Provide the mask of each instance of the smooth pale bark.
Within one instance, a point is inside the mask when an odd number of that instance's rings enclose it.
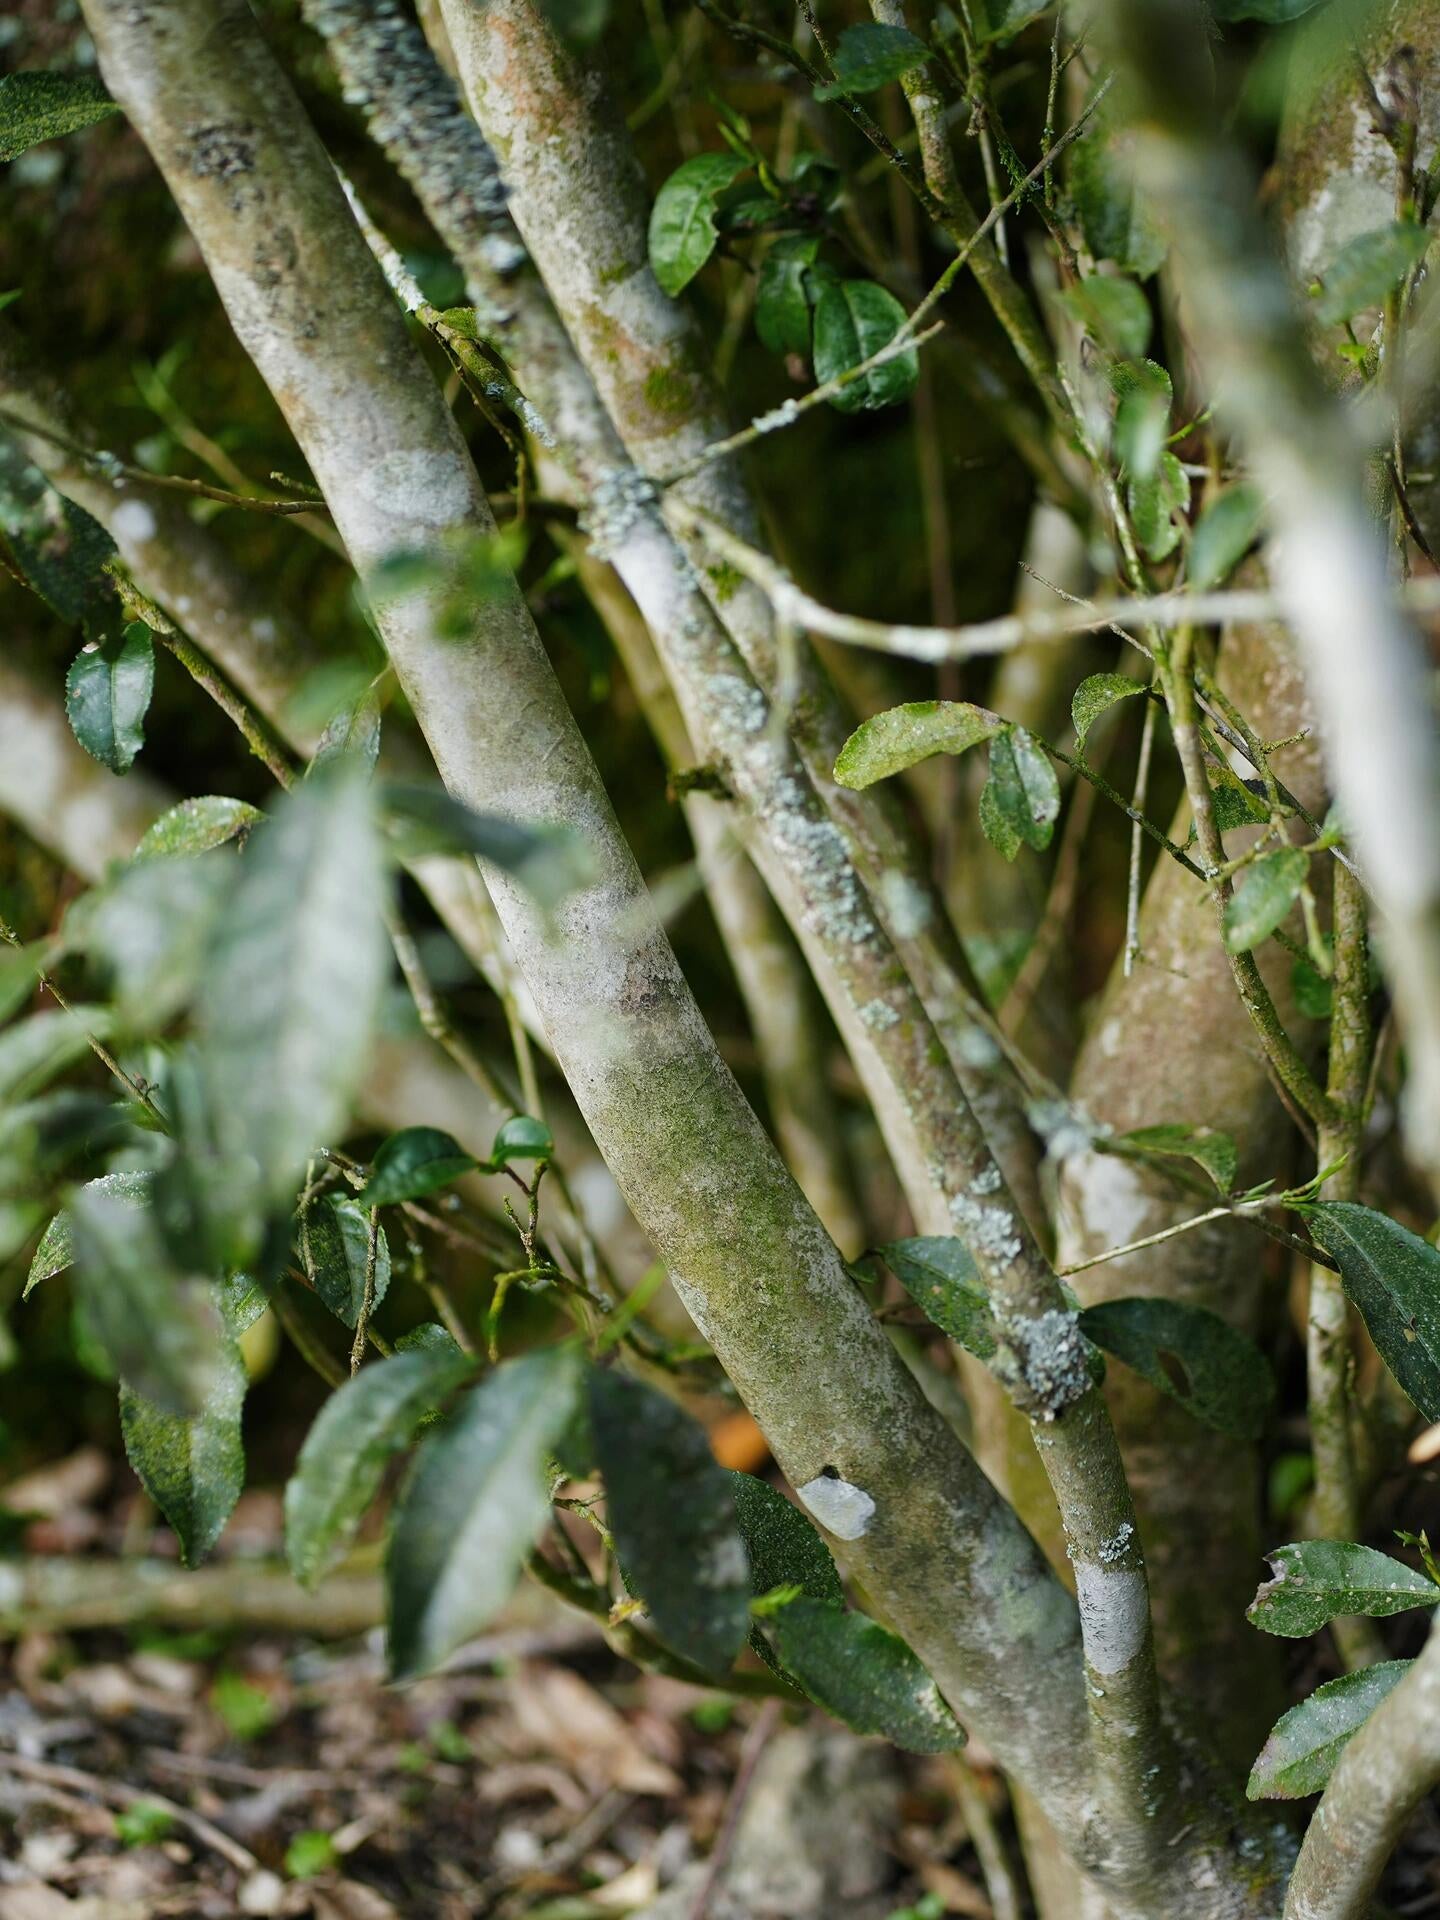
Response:
[[[591,842],[599,877],[564,907],[553,939],[524,893],[495,876],[497,904],[571,1083],[626,1193],[651,1231],[691,1309],[797,1485],[832,1464],[877,1501],[871,1529],[846,1555],[876,1602],[919,1649],[953,1701],[1009,1766],[1032,1778],[1078,1847],[1084,1827],[1083,1709],[1077,1616],[1022,1529],[912,1383],[724,1067],[679,971],[518,592],[510,589],[479,610],[470,636],[442,641],[425,594],[390,601],[381,616],[388,647],[447,782],[464,800],[523,819],[564,821]],[[125,0],[93,0],[87,13],[107,81],[145,137],[200,245],[238,333],[286,413],[362,573],[396,549],[434,550],[445,534],[486,538],[493,523],[464,446],[353,223],[321,148],[241,6],[181,0],[137,10]]]

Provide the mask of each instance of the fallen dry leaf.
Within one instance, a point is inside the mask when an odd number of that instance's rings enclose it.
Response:
[[[509,1686],[509,1696],[519,1732],[531,1750],[566,1763],[593,1791],[612,1786],[634,1793],[670,1797],[680,1794],[683,1786],[676,1772],[646,1752],[627,1722],[598,1692],[570,1670],[541,1663],[522,1664]]]

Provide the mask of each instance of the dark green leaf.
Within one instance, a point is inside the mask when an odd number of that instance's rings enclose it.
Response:
[[[453,1358],[462,1356],[463,1350],[452,1334],[444,1327],[434,1322],[422,1322],[400,1335],[395,1344],[397,1351],[426,1350],[442,1350]]]
[[[865,1615],[804,1597],[782,1608],[770,1624],[779,1660],[812,1699],[858,1733],[883,1735],[907,1751],[930,1753],[952,1751],[965,1744],[965,1735],[929,1674],[905,1642]]]
[[[806,1598],[835,1607],[844,1606],[843,1589],[829,1549],[812,1523],[792,1502],[766,1482],[748,1474],[732,1471],[729,1475],[737,1525],[749,1563],[751,1592],[757,1599],[778,1587],[799,1586]]]
[[[1148,300],[1142,288],[1132,279],[1094,274],[1083,279],[1064,295],[1066,305],[1096,341],[1121,359],[1134,360],[1143,355],[1152,331],[1152,318]]]
[[[1248,1799],[1295,1799],[1322,1792],[1344,1747],[1404,1676],[1414,1662],[1399,1660],[1376,1664],[1329,1681],[1277,1721],[1253,1767],[1247,1785]]]
[[[195,855],[220,846],[247,833],[263,816],[255,806],[232,798],[211,795],[186,799],[168,810],[152,823],[136,847],[134,860],[183,855]]]
[[[1181,530],[1177,520],[1189,507],[1190,481],[1177,457],[1169,451],[1161,452],[1155,471],[1145,478],[1132,477],[1127,484],[1127,498],[1136,533],[1148,557],[1156,561],[1166,558],[1180,542]]]
[[[1217,829],[1223,833],[1249,825],[1269,823],[1270,813],[1266,800],[1242,780],[1228,765],[1213,762],[1208,769],[1212,792],[1212,806]]]
[[[1047,10],[1052,0],[977,0],[975,27],[977,39],[982,43],[1010,38]]]
[[[991,1361],[996,1351],[996,1334],[989,1299],[973,1260],[962,1241],[953,1237],[917,1237],[890,1243],[878,1249],[881,1256],[915,1302],[933,1323],[982,1361]]]
[[[763,345],[772,353],[809,356],[811,343],[811,299],[806,277],[815,264],[821,242],[818,235],[787,236],[776,241],[763,260],[758,279],[755,313],[756,331]]]
[[[648,240],[650,264],[662,290],[672,297],[678,295],[707,262],[716,245],[715,213],[720,196],[751,164],[748,159],[728,150],[722,153],[702,153],[683,162],[661,186],[651,213]]]
[[[1114,94],[1095,113],[1087,132],[1071,151],[1069,180],[1088,246],[1097,258],[1111,260],[1123,270],[1144,279],[1154,273],[1165,260],[1167,245],[1159,228],[1136,188],[1133,162],[1135,134]]]
[[[1238,1153],[1233,1137],[1220,1130],[1204,1126],[1192,1127],[1183,1123],[1165,1123],[1132,1131],[1103,1143],[1109,1150],[1148,1157],[1189,1159],[1202,1167],[1223,1194],[1233,1190],[1238,1166]]]
[[[750,1572],[739,1534],[729,1477],[713,1458],[705,1433],[680,1406],[653,1388],[610,1369],[591,1368],[588,1395],[591,1433],[606,1492],[607,1523],[614,1537],[627,1586],[643,1599],[662,1640],[707,1673],[726,1673],[749,1633]]]
[[[431,1127],[409,1127],[388,1137],[376,1151],[368,1183],[359,1197],[360,1205],[371,1208],[417,1199],[440,1189],[479,1164],[449,1134]]]
[[[1146,692],[1145,683],[1119,673],[1101,672],[1090,676],[1079,685],[1072,699],[1071,713],[1078,747],[1083,748],[1090,729],[1101,714],[1119,702]]]
[[[127,1457],[143,1486],[176,1533],[184,1566],[195,1567],[207,1557],[233,1510],[245,1483],[245,1458],[241,1433],[242,1410],[247,1386],[245,1363],[229,1331],[218,1335],[211,1386],[198,1410],[188,1417],[148,1400],[122,1381],[119,1400],[121,1425]]]
[[[1195,525],[1189,550],[1188,573],[1191,586],[1201,592],[1223,583],[1260,533],[1264,502],[1259,489],[1249,484],[1238,484],[1225,489],[1204,509]]]
[[[518,1113],[505,1122],[497,1132],[487,1164],[490,1169],[496,1170],[516,1160],[549,1160],[554,1154],[554,1140],[545,1122]]]
[[[364,1298],[369,1249],[370,1216],[356,1200],[327,1195],[308,1210],[301,1228],[301,1246],[317,1293],[326,1306],[349,1327],[356,1327]],[[388,1244],[383,1228],[377,1228],[371,1311],[384,1299],[392,1275]]]
[[[1150,1384],[1177,1401],[1199,1421],[1217,1431],[1258,1439],[1274,1395],[1274,1380],[1267,1362],[1252,1341],[1209,1310],[1157,1296],[1108,1301],[1081,1311],[1078,1321],[1085,1337],[1141,1374]]]
[[[1314,1238],[1339,1264],[1345,1291],[1360,1313],[1382,1359],[1427,1421],[1440,1423],[1440,1251],[1384,1214],[1351,1202],[1321,1202],[1301,1209]]]
[[[27,1297],[36,1285],[67,1269],[74,1261],[74,1224],[72,1211],[67,1207],[56,1213],[43,1233],[32,1258],[22,1297]],[[112,1196],[124,1204],[143,1207],[148,1201],[154,1177],[150,1171],[123,1171],[104,1175],[89,1183],[88,1187]]]
[[[999,716],[969,702],[933,701],[910,702],[887,710],[862,723],[844,744],[835,764],[834,777],[840,786],[860,790],[940,752],[958,754],[994,736],[1005,724]]]
[[[1313,1634],[1337,1617],[1355,1615],[1386,1617],[1419,1607],[1440,1605],[1440,1588],[1426,1574],[1365,1545],[1324,1540],[1309,1540],[1280,1547],[1268,1556],[1273,1578],[1261,1585],[1247,1615],[1252,1624],[1272,1634],[1295,1639]]]
[[[420,1448],[395,1516],[387,1558],[391,1668],[397,1679],[413,1678],[429,1670],[490,1621],[506,1601],[549,1510],[545,1465],[572,1411],[581,1380],[581,1358],[572,1348],[555,1346],[500,1364]]]
[[[904,27],[869,22],[846,27],[840,36],[834,57],[835,82],[815,88],[815,98],[821,101],[874,91],[921,66],[929,56],[926,44]]]
[[[1243,871],[1224,913],[1224,936],[1226,948],[1232,952],[1248,951],[1265,940],[1285,920],[1308,876],[1308,856],[1298,848],[1288,847],[1261,857]]]
[[[417,1344],[364,1368],[335,1391],[321,1409],[304,1442],[297,1465],[285,1491],[285,1533],[287,1558],[297,1580],[310,1588],[345,1555],[365,1513],[379,1491],[389,1460],[410,1442],[424,1417],[442,1404],[474,1367],[446,1334],[444,1345]]]
[[[904,308],[884,287],[867,280],[845,280],[824,285],[815,308],[813,332],[813,364],[817,382],[826,384],[885,348],[907,322]],[[830,404],[843,413],[879,408],[905,400],[916,387],[919,373],[918,352],[912,344],[893,358],[849,383],[832,397]]]
[[[1329,1020],[1332,1012],[1333,998],[1331,981],[1322,976],[1311,960],[1298,955],[1291,965],[1291,988],[1297,1011],[1305,1018],[1316,1020]]]
[[[83,748],[115,774],[126,773],[144,742],[144,722],[153,690],[154,664],[153,645],[149,629],[138,621],[127,626],[118,638],[88,643],[72,663],[66,677],[66,707],[72,730]]]
[[[1040,851],[1049,845],[1060,806],[1060,789],[1054,769],[1044,749],[1025,728],[1007,725],[991,741],[989,749],[989,777],[980,797],[980,825],[991,845],[1008,860],[1013,860],[1023,844]]]
[[[91,1184],[76,1193],[71,1204],[77,1283],[88,1324],[120,1376],[134,1391],[174,1413],[193,1415],[202,1411],[214,1392],[222,1325],[210,1289],[176,1273],[170,1263],[152,1211],[120,1193]]]
[[[323,778],[300,783],[252,835],[215,932],[211,959],[202,985],[202,1064],[209,1111],[219,1140],[228,1153],[254,1162],[267,1201],[288,1204],[311,1153],[340,1134],[365,1068],[365,1056],[388,966],[383,921],[387,882],[367,784],[345,768]]]
[[[1405,274],[1423,258],[1432,237],[1428,230],[1410,222],[1396,222],[1355,236],[1344,248],[1323,277],[1323,289],[1316,303],[1316,315],[1323,324],[1340,324],[1368,308],[1379,307]]]
[[[542,907],[552,908],[594,879],[594,861],[587,846],[574,832],[564,827],[530,826],[472,810],[441,789],[387,781],[383,792],[387,807],[402,823],[405,854],[431,853],[472,854],[512,874]]]
[[[8,162],[35,145],[85,128],[121,110],[96,74],[82,72],[27,70],[0,77],[0,162]]]

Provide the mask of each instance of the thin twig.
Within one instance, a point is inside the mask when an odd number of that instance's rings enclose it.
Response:
[[[162,1809],[178,1824],[188,1829],[195,1837],[246,1876],[259,1872],[261,1863],[247,1848],[202,1816],[150,1789],[141,1790],[68,1766],[28,1758],[0,1750],[0,1769],[33,1781],[124,1807],[145,1803]]]

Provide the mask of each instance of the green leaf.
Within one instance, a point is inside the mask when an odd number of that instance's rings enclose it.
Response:
[[[815,308],[813,332],[813,364],[817,382],[823,384],[837,378],[887,346],[906,323],[907,314],[896,298],[878,284],[867,280],[843,280],[824,285]],[[918,351],[912,344],[892,359],[848,384],[831,398],[830,404],[842,413],[876,409],[905,400],[915,388],[919,374]]]
[[[835,82],[815,88],[815,98],[823,102],[841,97],[872,92],[914,70],[930,57],[926,44],[904,27],[867,22],[843,29],[834,55]]]
[[[1162,233],[1136,187],[1133,160],[1135,144],[1134,129],[1113,93],[1097,110],[1084,137],[1072,149],[1069,166],[1070,184],[1088,247],[1097,258],[1110,260],[1123,270],[1143,280],[1158,270],[1169,251]]]
[[[26,70],[0,78],[0,162],[9,162],[33,146],[94,124],[121,110],[98,77],[90,73],[58,71]]]
[[[813,1524],[794,1504],[764,1480],[732,1470],[728,1475],[735,1511],[735,1519],[749,1564],[751,1592],[756,1599],[779,1587],[798,1586],[806,1598],[838,1608],[844,1605],[843,1589],[829,1549]]]
[[[1440,1605],[1440,1587],[1426,1574],[1365,1545],[1324,1540],[1309,1540],[1280,1547],[1268,1556],[1273,1578],[1260,1586],[1247,1615],[1251,1623],[1269,1633],[1294,1639],[1311,1635],[1339,1616],[1387,1617],[1419,1607]]]
[[[445,1345],[416,1345],[364,1368],[339,1387],[323,1405],[303,1443],[295,1471],[285,1489],[285,1535],[287,1559],[298,1582],[310,1589],[345,1556],[365,1513],[379,1492],[390,1459],[409,1444],[424,1417],[439,1407],[474,1368],[448,1335]]]
[[[982,43],[1011,38],[1048,9],[1052,0],[977,0],[978,9],[975,23],[976,39]]]
[[[421,1198],[447,1185],[480,1164],[447,1133],[431,1127],[409,1127],[389,1136],[376,1151],[369,1180],[358,1200],[363,1208],[373,1208]]]
[[[1209,0],[1211,10],[1217,20],[1228,22],[1251,20],[1270,25],[1286,24],[1300,18],[1322,4],[1322,0]]]
[[[388,966],[383,921],[387,882],[367,784],[344,768],[321,780],[306,780],[283,799],[250,840],[216,931],[201,994],[202,1072],[216,1135],[227,1152],[255,1163],[267,1201],[288,1205],[310,1154],[341,1133],[366,1065],[366,1052]]]
[[[715,215],[720,196],[751,164],[747,157],[728,151],[695,155],[681,164],[662,185],[652,208],[648,240],[650,264],[663,293],[676,297],[707,262],[717,242]]]
[[[1440,1251],[1384,1214],[1352,1202],[1321,1202],[1300,1209],[1314,1238],[1339,1264],[1344,1290],[1361,1315],[1380,1356],[1427,1422],[1440,1422]]]
[[[173,1413],[192,1415],[202,1412],[214,1391],[222,1325],[211,1293],[202,1283],[181,1276],[172,1269],[152,1211],[94,1183],[76,1192],[71,1207],[78,1292],[89,1327],[123,1380],[136,1392]]]
[[[774,354],[810,356],[812,298],[806,279],[816,262],[821,242],[819,235],[798,235],[778,239],[763,258],[758,278],[755,312],[756,331],[763,345]]]
[[[858,791],[941,752],[957,754],[996,735],[1006,724],[999,716],[971,703],[934,700],[906,703],[887,710],[862,723],[844,744],[835,763],[834,777],[839,785]]]
[[[965,1735],[927,1671],[905,1642],[865,1615],[804,1597],[785,1606],[768,1624],[781,1663],[812,1699],[857,1733],[883,1735],[907,1751],[930,1753],[953,1751],[965,1744]]]
[[[5,943],[0,949],[0,1021],[9,1020],[31,995],[41,974],[53,964],[61,949],[59,940],[46,938],[17,947]]]
[[[1100,715],[1122,700],[1147,693],[1146,683],[1118,673],[1102,672],[1087,677],[1077,688],[1072,699],[1071,712],[1078,746],[1082,751],[1089,731]]]
[[[369,1248],[369,1214],[357,1200],[327,1195],[308,1210],[301,1228],[301,1239],[317,1294],[329,1310],[352,1329],[357,1325],[364,1297]],[[391,1275],[391,1260],[383,1227],[377,1229],[376,1256],[371,1308],[378,1306],[387,1293]]]
[[[592,1368],[587,1379],[590,1427],[606,1494],[607,1525],[613,1535],[627,1586],[643,1599],[660,1637],[672,1649],[708,1673],[723,1674],[730,1668],[749,1632],[750,1569],[738,1531],[729,1475],[713,1459],[705,1433],[680,1406],[653,1388],[610,1369]]]
[[[383,789],[386,808],[402,822],[402,845],[406,856],[430,853],[471,854],[512,874],[543,909],[555,908],[571,893],[588,885],[595,876],[594,860],[586,843],[570,829],[557,826],[531,826],[473,810],[441,789],[388,781]]]
[[[1208,1126],[1194,1127],[1184,1123],[1162,1123],[1101,1141],[1102,1150],[1143,1157],[1180,1158],[1191,1160],[1204,1169],[1221,1193],[1229,1193],[1234,1187],[1238,1165],[1238,1153],[1233,1136]]]
[[[263,817],[257,807],[229,797],[209,795],[186,799],[157,818],[142,837],[133,855],[134,861],[203,853],[246,835]]]
[[[1118,398],[1113,428],[1113,445],[1115,456],[1133,483],[1148,480],[1157,473],[1168,432],[1174,392],[1168,371],[1149,359],[1121,362],[1111,369],[1111,384]]]
[[[233,857],[217,851],[190,857],[147,861],[119,870],[109,882],[78,900],[66,916],[65,935],[71,948],[83,948],[106,974],[121,1024],[133,1033],[159,1032],[189,1002],[205,969],[212,931],[236,879]]]
[[[150,630],[140,622],[129,624],[118,638],[88,643],[72,663],[66,677],[66,709],[74,735],[85,750],[115,774],[123,774],[129,769],[144,742],[144,722],[153,691],[154,657]]]
[[[1271,818],[1267,802],[1223,762],[1213,762],[1207,769],[1211,781],[1213,811],[1217,829],[1223,833],[1250,825],[1268,823]]]
[[[1079,1326],[1085,1337],[1141,1374],[1153,1386],[1177,1401],[1203,1424],[1221,1432],[1258,1439],[1274,1396],[1274,1380],[1267,1361],[1252,1341],[1209,1310],[1160,1297],[1148,1296],[1110,1301],[1080,1311]]]
[[[549,1511],[546,1463],[573,1410],[581,1379],[581,1358],[571,1347],[553,1347],[496,1366],[450,1418],[421,1445],[394,1519],[387,1557],[390,1664],[396,1679],[414,1678],[434,1667],[461,1643],[485,1626],[505,1603]]]
[[[1224,913],[1224,941],[1230,953],[1250,950],[1265,940],[1285,920],[1308,876],[1308,856],[1298,848],[1288,847],[1261,857],[1244,870]]]
[[[22,1296],[27,1298],[36,1285],[66,1270],[74,1261],[74,1222],[71,1208],[59,1209],[44,1231],[34,1253]],[[115,1197],[119,1202],[140,1208],[147,1205],[155,1176],[149,1171],[122,1171],[105,1175],[87,1184],[87,1188]]]
[[[365,774],[372,773],[378,761],[381,739],[381,713],[376,689],[373,683],[366,686],[358,698],[341,707],[327,722],[317,742],[306,777],[314,777],[318,771],[337,761],[350,760]]]
[[[73,1004],[66,1009],[47,1010],[32,1014],[0,1031],[0,1101],[20,1102],[34,1096],[88,1051],[90,1036],[103,1041],[109,1037],[115,1022],[109,1007]]]
[[[1226,488],[1207,505],[1195,525],[1189,549],[1188,574],[1191,587],[1202,592],[1223,583],[1260,533],[1264,500],[1259,488],[1243,483]]]
[[[1007,725],[992,738],[989,749],[989,777],[980,797],[979,819],[986,838],[1006,860],[1013,860],[1023,844],[1040,851],[1049,846],[1060,805],[1060,790],[1055,771],[1042,745],[1024,728]]]
[[[1297,1010],[1304,1018],[1329,1021],[1333,1006],[1332,982],[1322,975],[1308,957],[1298,956],[1292,961],[1291,976],[1291,988]]]
[[[1379,1663],[1329,1681],[1277,1721],[1251,1771],[1247,1786],[1248,1799],[1296,1799],[1322,1792],[1344,1747],[1404,1676],[1414,1662],[1399,1660]]]
[[[119,1399],[121,1427],[128,1460],[148,1493],[176,1533],[184,1566],[196,1567],[208,1556],[231,1514],[244,1486],[245,1458],[241,1433],[242,1409],[248,1382],[245,1365],[236,1341],[226,1332],[218,1338],[210,1388],[195,1413],[187,1416],[150,1401],[122,1381]]]
[[[1149,302],[1142,288],[1133,280],[1119,276],[1090,275],[1063,295],[1065,305],[1097,342],[1122,360],[1135,360],[1144,354],[1152,332],[1152,318]]]
[[[1316,303],[1316,315],[1323,324],[1339,324],[1368,309],[1380,306],[1406,273],[1423,259],[1432,236],[1428,230],[1410,222],[1395,222],[1358,235],[1347,244],[1323,277],[1323,287]]]
[[[997,1345],[994,1321],[989,1299],[972,1258],[961,1239],[943,1236],[910,1238],[890,1243],[877,1250],[916,1304],[934,1324],[982,1361],[988,1362],[994,1357]]]
[[[1168,450],[1161,454],[1155,472],[1143,479],[1132,477],[1127,484],[1127,498],[1136,533],[1148,557],[1156,562],[1165,558],[1179,545],[1182,531],[1176,519],[1187,511],[1190,495],[1190,481],[1177,457]]]
[[[544,1122],[523,1114],[516,1114],[505,1122],[496,1134],[486,1165],[492,1172],[516,1160],[548,1160],[553,1157],[555,1149],[551,1132]]]

